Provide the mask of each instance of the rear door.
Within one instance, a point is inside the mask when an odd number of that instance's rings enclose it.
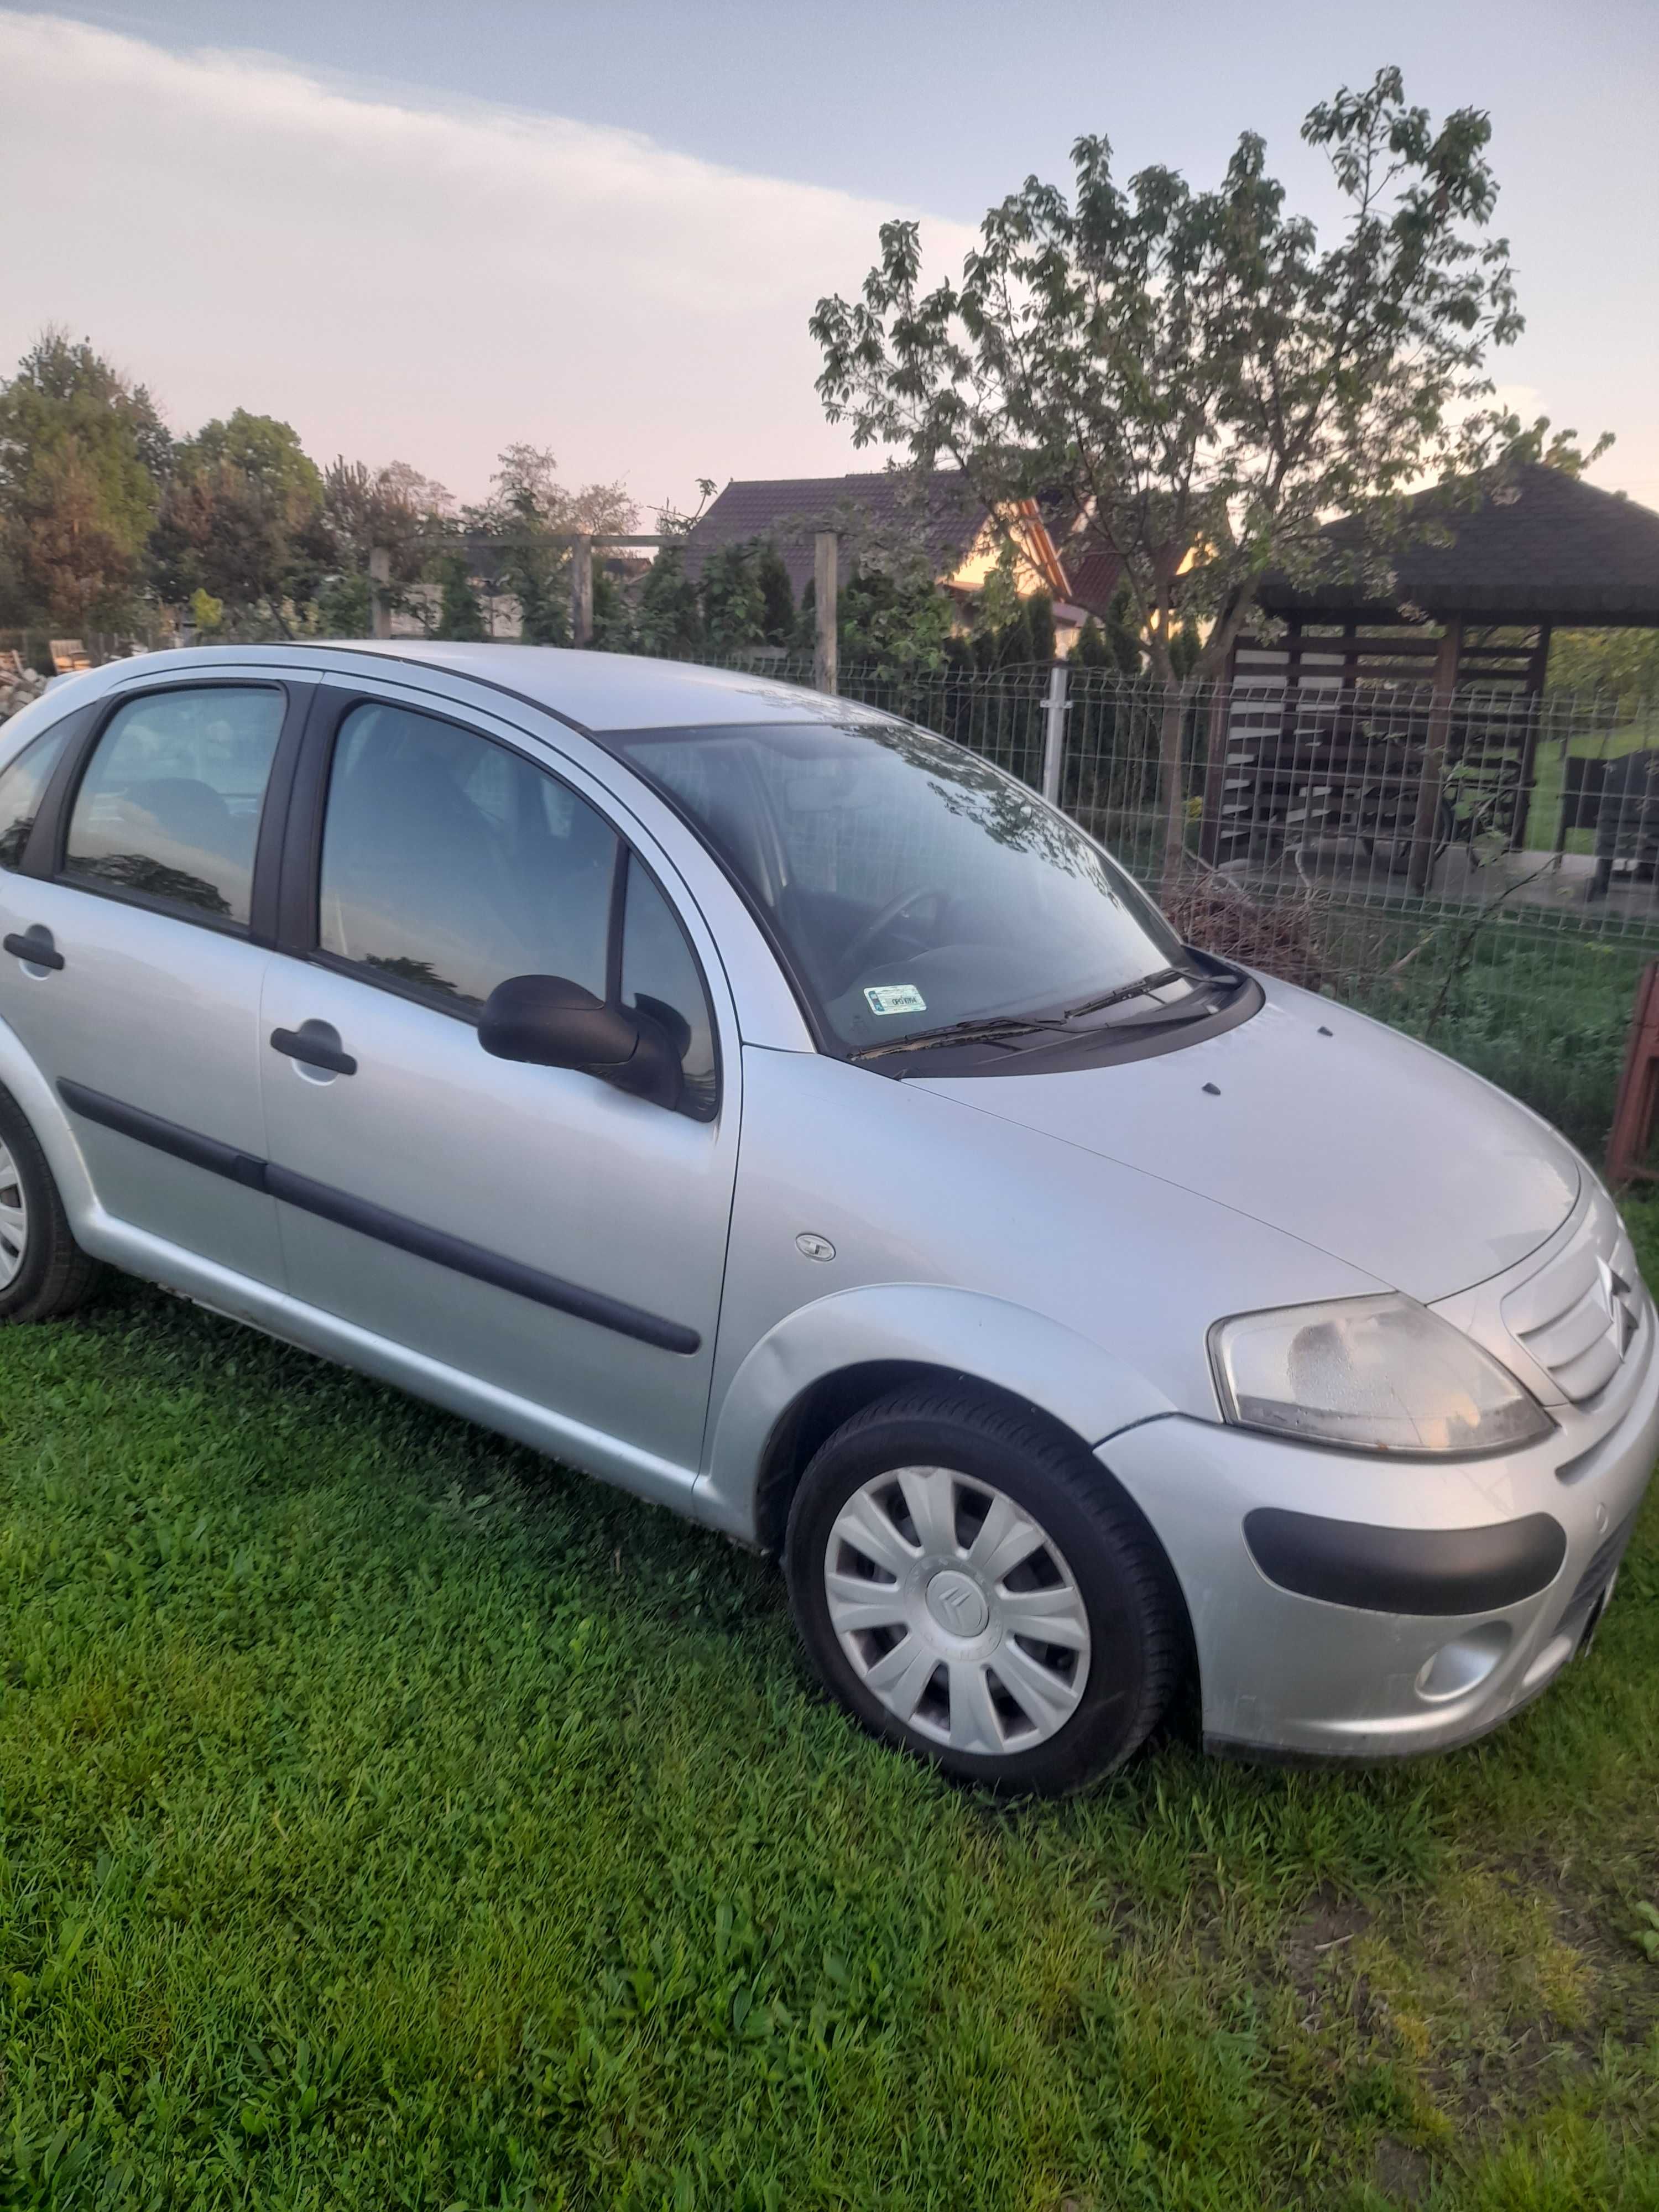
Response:
[[[283,1264],[273,1200],[255,1187],[263,1146],[259,1012],[274,908],[282,814],[312,684],[230,674],[123,691],[63,732],[46,732],[0,781],[0,1011],[70,1111],[100,1207],[118,1224],[270,1286],[280,1286]]]
[[[573,1458],[661,1495],[683,1494],[694,1479],[708,1398],[736,1160],[735,1024],[707,934],[659,851],[648,855],[613,800],[574,761],[553,758],[491,718],[388,685],[324,684],[295,804],[283,883],[283,940],[265,981],[262,1062],[269,1157],[292,1294],[471,1381],[479,1416],[524,1431],[513,1403],[551,1413]],[[665,1018],[682,1049],[682,1092],[674,1109],[629,1097],[589,1075],[493,1060],[477,1045],[477,1016],[495,984],[522,973],[558,974]]]

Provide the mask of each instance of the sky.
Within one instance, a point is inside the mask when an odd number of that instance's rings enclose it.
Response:
[[[0,374],[47,323],[83,336],[153,391],[177,433],[239,405],[292,422],[313,456],[405,460],[473,500],[509,441],[551,447],[567,483],[623,479],[642,505],[696,503],[696,479],[829,472],[874,465],[823,418],[806,319],[820,294],[854,289],[873,258],[881,221],[916,216],[932,266],[957,264],[985,210],[1033,173],[1063,182],[1075,137],[1103,131],[1126,173],[1158,161],[1213,183],[1241,129],[1261,131],[1292,204],[1326,222],[1334,210],[1322,160],[1297,140],[1310,105],[1397,62],[1413,100],[1491,112],[1500,232],[1510,238],[1528,331],[1492,366],[1510,404],[1618,441],[1592,479],[1659,507],[1659,0],[1285,0],[1269,12],[1192,0],[1176,11],[1108,0],[116,0],[50,15],[0,8]]]

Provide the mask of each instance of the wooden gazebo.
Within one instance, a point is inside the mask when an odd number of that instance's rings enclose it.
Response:
[[[1448,769],[1489,791],[1510,845],[1524,842],[1543,685],[1553,629],[1567,627],[1659,626],[1659,514],[1553,467],[1529,464],[1473,507],[1436,489],[1419,495],[1383,594],[1340,580],[1298,589],[1281,576],[1267,580],[1259,603],[1283,629],[1273,641],[1244,635],[1235,647],[1227,672],[1231,710],[1214,736],[1205,799],[1203,850],[1212,860],[1241,856],[1267,823],[1295,820],[1301,830],[1358,836],[1407,854],[1411,886],[1425,889],[1434,855],[1434,827]],[[1334,569],[1365,574],[1365,518],[1352,516],[1328,526]]]

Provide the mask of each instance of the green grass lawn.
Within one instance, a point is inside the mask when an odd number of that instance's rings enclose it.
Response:
[[[1563,763],[1565,753],[1611,759],[1655,744],[1659,735],[1651,715],[1614,725],[1602,732],[1564,739],[1558,738],[1540,743],[1537,751],[1533,793],[1528,809],[1526,842],[1529,848],[1545,851],[1554,849],[1559,815],[1564,771]],[[1595,832],[1584,828],[1567,831],[1563,848],[1574,854],[1589,854],[1595,850]]]
[[[1659,949],[1650,932],[1602,935],[1540,924],[1523,909],[1510,907],[1487,919],[1470,941],[1468,920],[1454,908],[1383,919],[1355,908],[1329,918],[1322,933],[1332,962],[1331,985],[1338,997],[1429,1042],[1519,1097],[1558,1126],[1592,1157],[1600,1158],[1610,1126],[1641,971]],[[1402,955],[1412,955],[1404,968],[1389,971]]]
[[[1495,1739],[1445,1760],[1382,1773],[1284,1774],[1206,1763],[1186,1718],[1122,1777],[1079,1802],[1011,1809],[956,1790],[866,1741],[804,1682],[776,1575],[765,1564],[448,1419],[135,1286],[118,1285],[76,1322],[0,1334],[4,1705],[0,1726],[0,2203],[7,2206],[1023,2208],[1455,2207],[1512,2212],[1659,2205],[1659,1967],[1639,1946],[1659,1889],[1659,1511],[1650,1512],[1594,1656]],[[1659,1261],[1659,1208],[1638,1224]]]

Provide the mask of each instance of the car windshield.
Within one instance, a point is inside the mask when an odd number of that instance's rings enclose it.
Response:
[[[853,1054],[965,1022],[1059,1015],[1168,969],[1184,957],[1175,933],[1113,860],[1081,830],[1015,778],[947,740],[902,722],[873,720],[842,726],[763,726],[623,732],[607,740],[694,819],[750,893],[811,994],[833,1042]]]

